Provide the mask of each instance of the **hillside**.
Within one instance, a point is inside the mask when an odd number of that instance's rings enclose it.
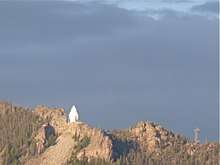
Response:
[[[211,142],[204,144],[198,144],[194,143],[182,135],[176,134],[169,130],[159,125],[152,122],[146,121],[139,122],[129,129],[117,130],[109,131],[91,127],[86,123],[80,122],[68,124],[64,109],[60,108],[49,108],[45,106],[38,106],[33,109],[18,107],[6,102],[0,102],[0,164],[5,165],[17,164],[32,165],[93,165],[127,165],[176,164],[198,164],[217,165],[220,159],[219,154],[220,143]]]

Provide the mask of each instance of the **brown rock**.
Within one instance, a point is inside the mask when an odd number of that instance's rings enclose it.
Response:
[[[35,137],[37,149],[37,153],[40,154],[44,151],[46,142],[46,140],[48,140],[50,136],[55,136],[55,129],[48,123],[46,124],[45,124],[39,129],[36,137]]]
[[[79,140],[85,137],[87,137],[91,140],[90,141],[89,145],[78,153],[77,156],[80,159],[84,156],[88,158],[88,160],[92,159],[93,158],[99,158],[107,160],[111,160],[112,158],[112,151],[113,153],[112,147],[112,143],[111,139],[107,136],[106,135],[101,129],[93,128],[88,125],[84,123],[71,123],[69,126],[69,132],[70,132],[75,136],[79,136]]]
[[[49,108],[45,106],[37,106],[35,109],[34,113],[35,113],[44,119],[46,119],[49,123],[50,121],[50,125],[52,125],[56,131],[57,134],[59,135],[66,129],[68,125],[67,123],[67,119],[65,115],[64,109],[60,108]]]
[[[134,141],[136,139],[141,149],[144,150],[152,152],[156,151],[158,149],[164,148],[170,145],[173,145],[173,143],[175,140],[179,140],[184,137],[181,137],[179,134],[176,138],[172,132],[164,128],[163,128],[159,125],[152,122],[139,122],[137,125],[129,130]]]

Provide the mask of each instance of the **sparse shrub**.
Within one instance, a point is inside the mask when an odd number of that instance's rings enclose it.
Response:
[[[90,144],[90,140],[92,140],[88,137],[86,136],[82,138],[75,147],[76,152],[78,152],[82,149],[86,147]]]
[[[3,163],[7,165],[15,165],[19,164],[19,154],[18,147],[10,144],[6,146],[4,154],[4,158]]]
[[[56,137],[56,135],[53,135],[49,136],[47,139],[46,137],[45,147],[47,148],[56,144],[57,135]]]
[[[29,153],[32,157],[33,156],[35,155],[37,151],[36,150],[36,144],[35,140],[32,140],[32,141],[29,147]]]
[[[80,138],[80,134],[79,136],[75,131],[75,134],[71,137],[75,140],[73,141],[79,142]]]

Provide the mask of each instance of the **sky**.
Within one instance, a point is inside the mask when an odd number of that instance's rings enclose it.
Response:
[[[193,129],[197,127],[201,128],[201,139],[218,140],[218,43],[218,23],[219,19],[218,10],[218,2],[213,0],[101,0],[79,0],[57,1],[53,0],[43,1],[36,0],[22,1],[9,0],[0,2],[0,99],[9,101],[15,104],[33,108],[37,105],[47,105],[51,107],[64,107],[66,111],[75,103],[80,115],[81,120],[94,126],[107,129],[118,128],[125,128],[133,125],[138,121],[144,120],[153,121],[178,133],[183,134],[191,138],[193,137]]]

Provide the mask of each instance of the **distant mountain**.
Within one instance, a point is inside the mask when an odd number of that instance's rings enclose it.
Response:
[[[185,164],[190,165],[198,164],[217,165],[220,159],[219,155],[220,143],[208,142],[205,144],[197,144],[191,141],[182,135],[176,134],[169,130],[153,122],[145,121],[140,122],[130,128],[121,130],[103,130],[98,128],[94,128],[83,122],[72,123],[68,123],[64,109],[60,108],[49,108],[45,106],[39,106],[34,109],[29,109],[15,106],[7,102],[0,102],[0,165],[15,165],[19,164],[30,165],[152,165],[165,164],[170,165]]]

